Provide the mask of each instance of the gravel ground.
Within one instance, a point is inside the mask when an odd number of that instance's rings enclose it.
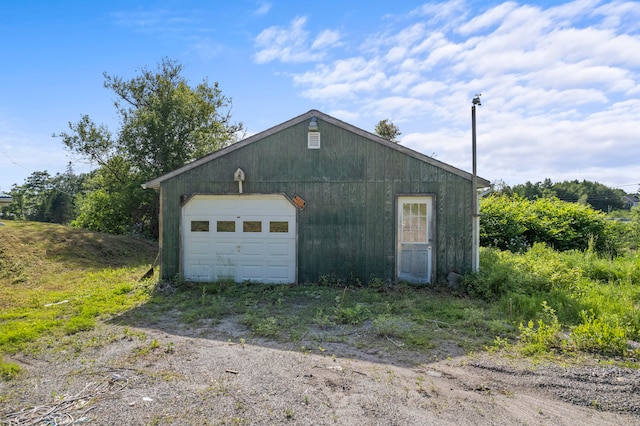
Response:
[[[640,425],[640,374],[638,370],[584,363],[577,367],[552,365],[533,366],[528,362],[491,354],[460,355],[453,344],[448,350],[428,354],[408,352],[392,344],[382,349],[359,349],[346,343],[319,345],[310,339],[306,348],[256,339],[243,340],[250,333],[239,324],[229,319],[219,325],[197,329],[168,326],[149,329],[105,323],[95,330],[56,344],[54,349],[31,355],[20,354],[8,359],[21,365],[25,372],[13,381],[0,383],[0,424],[13,424],[180,425],[265,425],[280,424],[303,425],[594,425]]]

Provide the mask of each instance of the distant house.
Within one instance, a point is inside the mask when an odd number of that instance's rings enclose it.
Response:
[[[9,195],[4,193],[0,193],[0,208],[10,205],[12,201],[12,197]]]
[[[624,195],[623,198],[624,208],[627,209],[638,206],[640,202],[640,198],[636,195]]]
[[[471,174],[356,127],[316,110],[311,111],[220,150],[142,185],[160,191],[160,258],[162,279],[181,277],[188,281],[213,281],[221,279],[275,283],[317,282],[323,277],[368,282],[371,278],[418,283],[445,282],[450,271],[464,272],[471,270],[477,255],[477,226],[471,213],[472,178]],[[478,187],[490,187],[488,180],[477,178]]]

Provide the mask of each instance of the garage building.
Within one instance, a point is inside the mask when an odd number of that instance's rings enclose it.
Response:
[[[373,278],[395,282],[430,283],[444,281],[450,271],[463,272],[472,269],[477,255],[477,226],[471,213],[472,178],[471,174],[370,133],[316,110],[311,111],[238,142],[146,183],[143,187],[160,190],[160,259],[162,279],[172,279],[178,276],[188,281],[209,281],[231,279],[237,282],[290,283],[316,282],[322,278],[367,282]],[[478,187],[489,187],[488,180],[477,178]]]

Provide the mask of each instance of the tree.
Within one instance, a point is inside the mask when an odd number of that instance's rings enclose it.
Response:
[[[382,119],[384,120],[379,121],[375,128],[375,133],[379,136],[392,142],[398,142],[397,138],[401,135],[400,129],[391,121],[387,119]]]
[[[94,191],[102,190],[99,197],[104,202],[113,196],[113,208],[128,209],[121,212],[111,211],[117,219],[128,222],[116,227],[110,219],[108,226],[99,226],[95,220],[88,220],[89,216],[101,217],[97,209],[105,205],[91,201],[89,196],[83,198],[82,214],[85,219],[74,222],[83,226],[91,222],[91,229],[100,228],[109,229],[115,232],[145,228],[157,237],[157,195],[150,191],[137,195],[141,183],[176,169],[187,163],[236,141],[240,133],[244,131],[242,123],[231,123],[231,99],[222,94],[217,82],[211,87],[206,80],[192,88],[181,74],[183,67],[175,61],[164,58],[154,72],[143,68],[138,76],[128,80],[104,73],[104,86],[116,94],[114,106],[120,119],[120,128],[114,136],[104,125],[97,125],[85,114],[77,123],[69,123],[70,132],[56,134],[69,150],[99,164],[101,170],[99,182],[103,184],[109,183],[109,191],[99,185]],[[122,198],[140,201],[137,206],[121,202]]]
[[[114,104],[121,119],[122,126],[117,143],[119,153],[141,171],[146,178],[152,178],[176,169],[189,162],[221,148],[235,141],[238,133],[243,131],[243,125],[232,123],[230,114],[231,100],[223,95],[216,81],[211,87],[206,80],[192,88],[180,74],[183,68],[175,61],[164,59],[155,73],[146,69],[142,70],[141,75],[128,81],[105,74],[105,87],[114,91],[118,97]]]
[[[513,192],[527,199],[532,200],[543,198],[557,197],[561,200],[585,205],[589,205],[595,209],[607,212],[618,209],[622,209],[624,205],[622,198],[625,194],[623,190],[611,188],[597,182],[593,182],[585,180],[581,182],[577,180],[552,183],[548,178],[541,182],[534,183],[528,182],[513,187]]]
[[[13,201],[6,213],[15,215],[17,219],[65,224],[69,223],[74,216],[76,195],[80,190],[83,176],[75,176],[70,162],[64,174],[57,173],[53,178],[47,171],[35,171],[25,181],[24,185],[14,185],[10,191]]]

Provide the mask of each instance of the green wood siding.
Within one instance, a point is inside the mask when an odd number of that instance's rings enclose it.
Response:
[[[470,180],[330,123],[318,119],[321,142],[321,149],[307,149],[307,121],[291,126],[161,182],[162,214],[162,278],[169,279],[178,275],[180,266],[180,219],[181,197],[197,194],[234,194],[238,192],[238,183],[233,181],[233,173],[239,166],[246,173],[243,193],[283,193],[290,197],[298,195],[306,201],[306,208],[298,213],[298,282],[314,281],[324,275],[342,278],[356,277],[365,282],[375,277],[394,280],[395,274],[396,236],[396,196],[420,194],[434,196],[435,232],[435,259],[436,281],[443,281],[450,270],[465,271],[471,268],[471,233],[470,200],[471,184]]]

